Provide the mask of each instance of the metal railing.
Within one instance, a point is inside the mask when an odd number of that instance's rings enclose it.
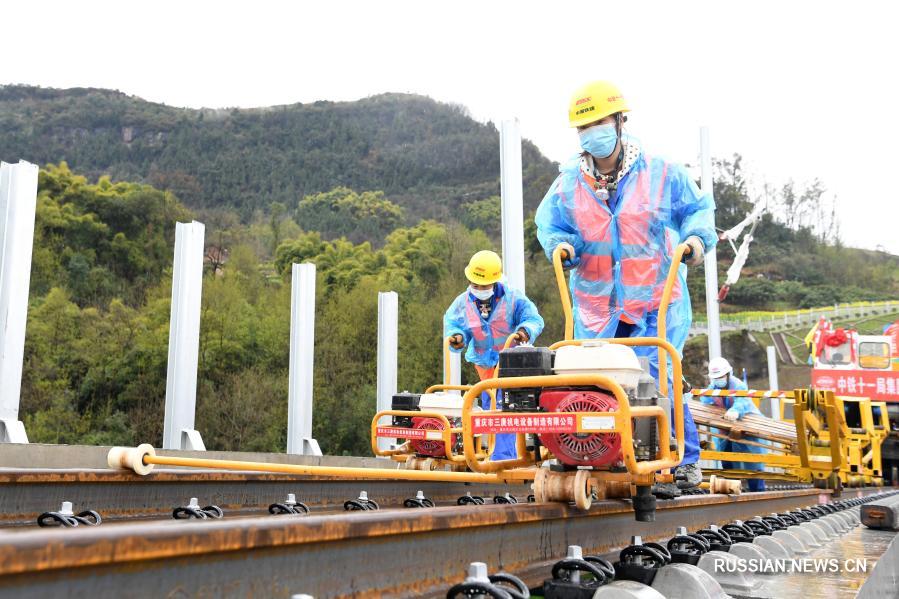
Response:
[[[832,320],[841,320],[866,317],[881,314],[899,313],[899,301],[881,301],[877,302],[858,302],[838,304],[826,307],[773,312],[745,312],[721,316],[721,330],[743,330],[765,332],[790,330],[806,326],[811,327],[822,316]],[[707,330],[707,321],[698,320],[693,323],[691,334],[705,334]]]

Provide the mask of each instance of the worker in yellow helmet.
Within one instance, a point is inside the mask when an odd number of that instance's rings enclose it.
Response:
[[[550,260],[556,247],[562,247],[565,268],[574,269],[570,278],[576,339],[657,336],[657,320],[665,279],[677,244],[686,243],[690,248],[687,265],[701,264],[703,253],[718,242],[714,226],[714,203],[710,194],[702,193],[682,166],[647,154],[638,140],[623,131],[629,106],[619,88],[606,81],[593,81],[574,92],[569,105],[569,125],[577,130],[582,151],[560,167],[560,173],[539,206],[535,219],[538,238]],[[686,281],[686,266],[682,264],[667,315],[667,339],[681,352],[689,332],[692,316]],[[676,475],[680,489],[694,487],[701,481],[698,435],[685,401],[685,455]],[[639,355],[649,357],[652,376],[658,376],[657,348],[634,348]],[[676,496],[680,492],[674,484],[656,488],[659,496]]]
[[[451,337],[451,348],[455,351],[461,351],[467,347],[466,359],[475,366],[481,380],[492,378],[499,360],[499,353],[509,335],[515,333],[519,343],[533,342],[543,330],[544,322],[535,305],[521,291],[502,284],[502,261],[495,252],[484,250],[474,254],[465,270],[465,275],[471,285],[454,300],[444,315],[444,338]],[[497,435],[493,459],[498,460],[515,458],[514,435]]]

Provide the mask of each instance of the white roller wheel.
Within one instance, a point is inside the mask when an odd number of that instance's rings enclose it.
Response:
[[[154,448],[149,444],[142,444],[135,448],[117,447],[111,448],[107,456],[107,462],[109,467],[115,469],[126,469],[134,471],[138,475],[147,475],[152,472],[154,465],[144,463],[144,456],[156,456]]]

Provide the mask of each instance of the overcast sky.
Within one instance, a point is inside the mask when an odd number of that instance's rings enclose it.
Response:
[[[576,136],[567,127],[567,102],[572,90],[589,79],[615,80],[632,105],[630,127],[650,152],[696,164],[700,125],[709,125],[714,156],[742,153],[757,186],[819,178],[839,200],[843,238],[846,244],[899,252],[899,127],[897,81],[899,3],[795,1],[695,2],[582,1],[578,2],[427,1],[211,2],[81,2],[12,2],[0,10],[0,82],[59,87],[87,86],[111,88],[170,105],[196,107],[250,107],[328,99],[351,100],[382,92],[411,92],[465,105],[479,121],[518,117],[524,133],[552,160],[563,160],[578,149]]]

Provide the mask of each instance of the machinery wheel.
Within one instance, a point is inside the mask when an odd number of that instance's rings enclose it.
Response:
[[[546,503],[550,501],[547,491],[547,479],[551,473],[547,469],[539,468],[536,473],[532,488],[534,490],[535,502],[538,503]]]
[[[432,471],[438,469],[439,462],[433,458],[424,458],[416,456],[409,456],[406,460],[405,465],[405,469],[410,470]]]
[[[588,510],[592,503],[592,492],[590,478],[591,471],[579,470],[574,475],[557,473],[541,468],[536,473],[533,486],[535,501],[539,503],[556,502],[568,502],[573,501],[579,509]]]
[[[711,474],[709,482],[709,492],[715,494],[741,494],[741,482],[738,480],[734,480],[728,479]]]
[[[590,478],[590,472],[586,470],[579,470],[573,478],[573,494],[575,505],[582,510],[589,510],[592,503],[592,496]]]

